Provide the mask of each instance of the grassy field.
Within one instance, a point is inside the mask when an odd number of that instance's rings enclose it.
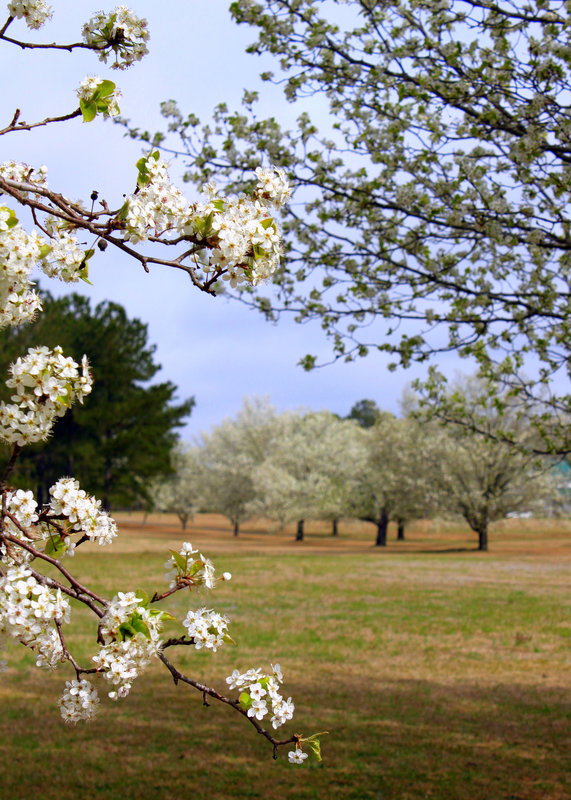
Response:
[[[375,548],[372,525],[341,525],[341,535],[334,540],[323,525],[310,526],[306,542],[295,543],[292,530],[269,534],[263,524],[248,526],[236,540],[223,517],[199,516],[183,535],[175,519],[151,517],[142,528],[140,517],[123,516],[121,538],[112,546],[78,554],[71,564],[78,575],[109,596],[117,590],[164,588],[163,567],[168,548],[187,538],[213,558],[218,571],[230,570],[235,578],[208,595],[175,594],[171,604],[179,611],[205,604],[229,615],[236,645],[212,654],[186,650],[172,657],[183,671],[220,689],[233,668],[246,669],[279,661],[285,673],[285,692],[297,703],[294,721],[281,731],[304,733],[331,731],[323,741],[323,764],[290,766],[284,753],[273,762],[270,745],[228,707],[202,707],[202,697],[185,685],[174,686],[161,663],[154,664],[135,684],[130,697],[116,704],[103,700],[97,721],[72,728],[61,723],[55,702],[71,672],[67,667],[49,675],[33,667],[34,660],[24,648],[11,645],[4,653],[9,667],[0,677],[0,800],[145,800],[222,800],[226,798],[373,800],[571,800],[570,604],[571,524],[551,521],[513,520],[492,528],[490,554],[476,553],[474,536],[464,529],[442,523],[421,523],[411,528],[404,543],[395,543],[392,530],[388,548]],[[86,661],[93,645],[85,633],[75,628],[73,640]]]

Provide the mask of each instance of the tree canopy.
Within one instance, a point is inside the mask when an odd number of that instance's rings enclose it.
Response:
[[[270,316],[285,310],[295,311],[299,320],[318,319],[332,339],[335,357],[353,359],[373,348],[393,354],[395,366],[434,359],[439,353],[454,351],[476,362],[481,378],[499,381],[537,429],[536,452],[570,452],[568,371],[571,338],[569,292],[571,240],[570,192],[571,114],[569,109],[571,9],[564,0],[364,0],[315,2],[311,0],[250,0],[230,5],[235,21],[256,28],[258,37],[248,50],[276,58],[276,73],[265,72],[264,80],[282,83],[288,101],[301,104],[297,127],[287,131],[276,118],[258,118],[255,92],[246,92],[244,108],[234,113],[219,105],[212,125],[201,128],[194,114],[186,118],[174,101],[162,108],[180,142],[172,146],[190,157],[187,179],[199,182],[221,175],[241,186],[263,151],[270,162],[287,168],[295,187],[292,205],[285,213],[286,264],[274,277],[275,295],[253,288],[249,300]],[[433,370],[430,385],[438,387],[445,378]],[[166,145],[164,134],[155,135],[154,142]],[[309,354],[304,363],[310,368],[316,360]],[[307,97],[318,111],[309,115]],[[149,139],[150,135],[133,129],[132,133]]]
[[[4,370],[17,354],[39,344],[52,347],[58,342],[75,360],[88,351],[95,384],[86,406],[75,406],[56,424],[48,447],[38,445],[27,449],[22,454],[17,475],[20,483],[37,489],[39,496],[47,499],[47,487],[63,476],[79,472],[87,489],[101,496],[106,507],[115,504],[129,504],[148,497],[149,481],[170,471],[170,456],[177,439],[176,429],[183,425],[194,404],[194,399],[174,403],[177,389],[172,382],[149,383],[161,368],[154,360],[155,346],[149,344],[147,326],[138,319],[129,319],[123,307],[113,302],[103,302],[92,309],[88,298],[75,293],[58,299],[44,292],[42,299],[44,311],[33,326],[0,331],[0,368]]]
[[[478,550],[487,551],[489,524],[512,513],[554,511],[565,500],[559,489],[561,481],[553,470],[553,460],[548,458],[539,459],[531,453],[527,442],[536,434],[511,406],[510,399],[505,397],[501,414],[488,386],[472,377],[456,383],[451,390],[448,405],[461,402],[466,426],[445,426],[440,441],[438,467],[433,471],[441,512],[446,515],[451,513],[461,515],[478,537]],[[513,447],[502,440],[506,430],[520,447]],[[481,435],[474,435],[473,429],[477,429]]]

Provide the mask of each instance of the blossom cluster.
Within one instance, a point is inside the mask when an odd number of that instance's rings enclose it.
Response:
[[[194,639],[194,644],[196,649],[206,648],[211,649],[215,652],[224,642],[228,640],[228,618],[212,610],[209,610],[203,607],[195,611],[189,610],[186,617],[183,621],[183,626],[187,628],[188,635]]]
[[[42,0],[12,0],[8,4],[8,12],[10,16],[19,19],[24,19],[27,26],[31,29],[39,29],[52,15],[52,9]]]
[[[35,525],[38,520],[37,505],[32,491],[18,490],[5,492],[5,506],[7,514],[4,518],[3,525],[6,532],[18,540],[30,542],[30,527]],[[10,543],[6,542],[0,545],[0,557],[4,567],[13,567],[24,564],[32,560],[33,555],[26,549]]]
[[[36,233],[28,234],[18,224],[12,211],[5,207],[0,207],[0,327],[19,325],[32,319],[41,307],[40,299],[29,283],[29,276],[32,269],[42,256],[43,239]]]
[[[69,602],[59,589],[52,589],[38,582],[27,566],[15,566],[7,569],[5,575],[0,578],[0,633],[8,634],[36,652],[37,666],[47,666],[54,669],[63,658],[63,650],[59,634],[52,623],[69,622]]]
[[[117,528],[115,522],[105,511],[101,510],[101,501],[87,494],[80,486],[78,481],[72,478],[62,478],[50,488],[51,501],[50,508],[52,515],[65,517],[73,533],[79,532],[101,545],[109,544],[117,535]]]
[[[43,223],[47,238],[35,231],[28,233],[22,228],[12,209],[2,205],[0,209],[0,327],[21,325],[31,320],[41,308],[41,303],[30,282],[30,275],[35,266],[39,266],[49,277],[56,277],[65,282],[73,282],[87,278],[86,260],[90,254],[81,248],[76,237],[70,232],[65,222],[49,216]],[[47,188],[47,168],[43,166],[36,170],[26,164],[9,161],[0,164],[0,177],[22,184],[28,184],[31,192],[34,186]],[[24,194],[28,194],[26,190],[19,189]]]
[[[151,235],[160,236],[170,231],[179,232],[181,220],[187,219],[190,213],[189,203],[180,191],[170,181],[168,173],[168,165],[155,151],[138,162],[139,174],[137,190],[128,197],[123,207],[123,212],[127,240],[133,243],[148,239]]]
[[[116,88],[114,83],[108,80],[104,80],[98,76],[87,76],[80,84],[76,91],[85,122],[94,118],[98,112],[102,113],[104,117],[108,116],[113,117],[118,115],[120,111],[118,103],[121,94]]]
[[[73,679],[72,681],[66,681],[64,692],[58,702],[60,709],[61,716],[65,722],[75,723],[81,720],[91,720],[95,715],[99,701],[98,692],[87,679],[79,680]]]
[[[166,575],[170,588],[187,585],[192,586],[203,586],[208,589],[214,588],[215,582],[215,569],[211,561],[196,549],[193,548],[191,542],[184,542],[180,550],[176,551],[171,550],[171,555],[165,563],[165,567],[169,570]],[[230,573],[224,573],[222,579],[228,581],[231,577]]]
[[[151,610],[144,604],[144,600],[132,592],[120,592],[113,598],[100,626],[100,633],[105,642],[93,659],[101,675],[115,687],[108,694],[112,700],[127,696],[131,688],[132,682],[148,665],[152,656],[156,655],[161,644],[159,634],[163,617],[163,611]]]
[[[256,169],[258,183],[251,197],[242,194],[235,198],[220,195],[213,183],[203,186],[206,201],[190,204],[176,186],[170,181],[167,164],[156,151],[138,162],[139,174],[137,190],[128,197],[119,215],[123,222],[126,240],[135,244],[152,236],[159,237],[169,234],[188,237],[198,241],[197,266],[207,275],[215,271],[233,286],[245,282],[256,284],[272,275],[278,267],[282,248],[282,238],[278,222],[270,212],[273,207],[278,208],[286,202],[292,192],[282,169]]]
[[[21,541],[34,542],[38,540],[45,542],[45,554],[57,558],[67,555],[73,556],[76,544],[72,539],[73,534],[80,534],[101,545],[109,544],[117,534],[116,524],[112,518],[100,508],[101,502],[80,489],[79,482],[71,478],[62,478],[50,488],[51,502],[43,509],[41,521],[39,516],[37,504],[32,491],[19,490],[6,492],[6,508],[7,514],[4,520],[4,528],[13,537]],[[29,550],[14,544],[5,544],[0,547],[0,556],[5,566],[14,566],[31,561],[34,556]]]
[[[0,438],[10,444],[24,445],[46,439],[56,418],[62,416],[75,400],[82,402],[85,396],[91,392],[92,380],[89,370],[86,357],[83,358],[81,367],[71,358],[64,356],[61,347],[57,346],[52,351],[46,347],[30,348],[26,356],[18,358],[10,367],[10,377],[6,382],[7,386],[15,390],[10,405],[4,402],[0,403]]]
[[[44,228],[50,237],[43,242],[43,257],[39,264],[43,272],[50,277],[55,277],[64,282],[68,283],[87,279],[88,272],[87,259],[90,253],[81,247],[76,236],[71,233],[65,222],[54,217],[47,217],[44,221]]]
[[[232,287],[245,282],[255,285],[269,278],[278,269],[282,248],[282,239],[279,224],[270,211],[272,207],[278,208],[285,203],[291,192],[283,170],[275,168],[269,170],[257,168],[258,183],[251,198],[243,194],[233,199],[219,194],[214,183],[206,184],[203,188],[207,202],[194,204],[193,215],[182,228],[183,232],[192,233],[207,241],[211,249],[202,255],[201,264],[202,270],[207,274],[213,271],[224,270],[223,280],[228,281]]]
[[[112,13],[98,12],[85,24],[82,29],[84,40],[89,46],[101,51],[98,59],[106,63],[111,49],[115,55],[115,61],[111,68],[124,69],[130,66],[136,61],[140,60],[148,53],[147,42],[150,38],[146,19],[137,17],[127,6],[119,5]]]
[[[47,167],[43,165],[36,169],[27,164],[13,160],[9,160],[0,164],[0,176],[4,178],[18,182],[28,183],[43,187],[47,187]]]
[[[271,711],[271,723],[275,730],[293,717],[295,707],[290,696],[286,701],[279,692],[280,685],[283,681],[283,675],[279,664],[274,664],[272,668],[272,674],[268,675],[262,672],[261,668],[253,668],[241,674],[236,668],[226,681],[231,689],[241,689],[240,702],[243,708],[247,709],[247,715],[261,721]]]

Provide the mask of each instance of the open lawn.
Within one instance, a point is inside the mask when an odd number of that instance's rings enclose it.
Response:
[[[388,548],[374,548],[374,527],[366,524],[341,524],[339,538],[329,536],[326,525],[309,525],[307,540],[296,544],[292,530],[269,534],[263,524],[248,525],[236,540],[223,517],[199,515],[184,533],[173,517],[150,517],[143,528],[140,516],[120,515],[122,537],[108,549],[91,546],[68,563],[79,577],[109,596],[118,590],[165,588],[163,565],[169,549],[188,539],[213,559],[218,571],[231,570],[234,579],[208,595],[176,594],[169,605],[182,615],[187,607],[209,606],[229,615],[236,648],[227,646],[214,655],[187,649],[169,652],[182,671],[223,691],[230,671],[280,662],[285,676],[284,691],[296,702],[296,717],[278,733],[330,731],[323,739],[323,764],[289,766],[285,751],[273,762],[271,748],[244,719],[225,706],[202,707],[202,697],[186,685],[174,686],[162,664],[157,662],[135,683],[130,697],[115,704],[103,698],[97,721],[68,728],[60,720],[56,700],[72,672],[66,665],[52,675],[35,669],[32,655],[14,644],[5,651],[8,668],[0,677],[0,800],[221,800],[228,798],[351,800],[562,800],[571,799],[570,599],[571,523],[515,519],[491,527],[489,554],[475,552],[476,537],[464,528],[442,523],[419,523],[407,531],[407,542],[395,543],[392,529]],[[94,646],[78,623],[73,637],[85,662]]]

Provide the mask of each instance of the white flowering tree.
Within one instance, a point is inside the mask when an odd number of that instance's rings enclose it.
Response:
[[[177,635],[164,639],[163,626],[174,619],[163,603],[175,592],[216,586],[213,563],[188,542],[169,553],[167,585],[152,592],[127,588],[109,599],[96,592],[75,577],[68,558],[87,541],[110,546],[119,532],[113,520],[73,477],[61,477],[50,489],[49,502],[39,506],[31,491],[13,488],[9,480],[23,447],[48,438],[56,418],[89,395],[93,384],[86,355],[79,365],[57,348],[36,347],[23,354],[11,365],[7,385],[12,391],[11,402],[0,404],[0,439],[8,452],[0,476],[0,633],[2,640],[10,640],[33,650],[38,668],[63,669],[67,678],[59,704],[63,720],[72,723],[93,718],[99,706],[98,688],[105,687],[110,700],[123,699],[151,659],[160,660],[176,684],[185,684],[237,710],[277,749],[293,744],[288,760],[302,764],[309,748],[319,757],[319,740],[294,734],[278,740],[273,732],[293,717],[294,703],[281,695],[282,674],[279,665],[233,672],[226,682],[238,695],[230,697],[179,671],[170,655],[179,647],[216,650],[230,640],[227,619],[209,608],[188,611]],[[169,179],[168,166],[155,150],[136,162],[136,191],[126,193],[119,202],[100,199],[95,191],[87,205],[68,198],[47,183],[47,168],[10,160],[0,165],[0,190],[7,204],[0,207],[0,326],[20,326],[42,310],[30,279],[35,267],[67,283],[87,278],[88,265],[98,249],[117,248],[148,269],[156,263],[185,272],[197,289],[214,294],[217,281],[255,284],[270,276],[278,267],[281,243],[276,211],[290,194],[283,171],[258,169],[256,186],[248,196],[228,197],[209,184],[200,202],[189,201]],[[52,15],[44,0],[11,0],[0,33],[1,46],[28,49],[87,49],[119,72],[147,54],[148,25],[125,6],[96,14],[84,24],[80,42],[62,44],[27,42],[22,28],[40,29]],[[12,142],[23,132],[80,118],[86,122],[117,114],[119,94],[113,80],[94,76],[81,81],[69,114],[23,123],[17,110],[0,133]],[[67,633],[74,600],[93,614],[93,656],[84,664],[75,656]],[[93,244],[86,248],[80,237],[89,238]]]
[[[200,482],[202,493],[202,504],[207,510],[223,514],[232,522],[234,535],[238,536],[240,524],[250,516],[250,506],[258,493],[253,472],[266,458],[279,423],[277,413],[267,400],[260,398],[251,399],[246,398],[240,411],[234,419],[226,419],[208,434],[203,434],[197,453],[197,467],[200,472]]]
[[[183,530],[199,508],[203,491],[198,460],[198,448],[183,444],[179,444],[172,454],[171,463],[173,471],[172,475],[155,483],[151,488],[151,495],[152,507],[158,511],[177,514]]]
[[[362,429],[353,420],[341,420],[329,412],[301,414],[283,414],[266,459],[255,471],[256,499],[249,505],[252,512],[278,521],[282,526],[297,520],[296,540],[301,541],[304,537],[304,522],[308,519],[338,519],[347,515],[348,503],[354,487],[353,476],[365,459],[362,443]]]
[[[500,381],[539,434],[534,446],[539,453],[570,453],[569,328],[571,114],[569,110],[571,5],[563,0],[243,0],[231,4],[234,20],[253,29],[251,52],[268,59],[264,80],[279,84],[299,115],[292,130],[281,127],[279,118],[261,119],[255,92],[245,93],[245,107],[236,112],[220,105],[213,123],[200,131],[196,119],[172,102],[163,109],[179,139],[167,143],[184,154],[200,155],[189,164],[188,178],[199,181],[222,174],[241,184],[263,149],[272,163],[286,166],[292,176],[296,200],[285,215],[289,246],[286,267],[274,276],[278,295],[256,290],[253,302],[268,315],[294,310],[299,320],[318,319],[333,341],[334,357],[351,359],[376,349],[393,354],[395,365],[438,359],[439,352],[455,351],[477,363],[481,377]],[[429,393],[439,402],[444,376],[434,371],[429,380]],[[457,406],[457,421],[465,423],[470,411]],[[316,360],[308,355],[308,369]]]
[[[476,534],[480,551],[487,551],[489,546],[489,525],[510,513],[533,512],[545,513],[546,509],[553,510],[563,498],[559,492],[559,479],[554,472],[552,459],[538,458],[533,452],[533,443],[538,433],[518,413],[517,404],[512,408],[509,397],[500,398],[504,402],[498,403],[500,387],[471,378],[458,379],[443,403],[441,417],[444,427],[438,439],[438,462],[432,474],[437,487],[440,509],[462,517]],[[464,427],[447,425],[447,415],[457,403],[462,406],[464,416],[469,414]],[[505,440],[507,431],[510,439]]]
[[[377,525],[376,546],[386,546],[389,521],[395,520],[399,527],[399,538],[404,538],[404,526],[407,521],[430,515],[438,503],[438,488],[435,478],[440,465],[440,456],[442,449],[439,439],[428,426],[422,426],[414,420],[394,418],[391,414],[382,413],[375,424],[362,432],[365,441],[366,459],[354,473],[355,489],[350,496],[352,515]]]

